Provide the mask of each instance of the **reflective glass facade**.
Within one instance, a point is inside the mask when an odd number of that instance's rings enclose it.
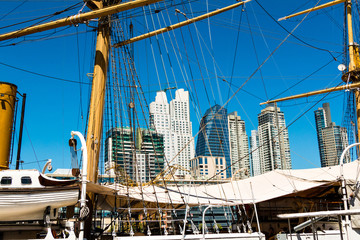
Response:
[[[229,135],[227,113],[227,109],[223,108],[219,105],[215,105],[206,111],[200,122],[200,132],[197,140],[196,151],[196,156],[210,156],[225,157],[226,165],[227,169],[226,172],[227,178],[231,177],[231,165],[229,145]]]

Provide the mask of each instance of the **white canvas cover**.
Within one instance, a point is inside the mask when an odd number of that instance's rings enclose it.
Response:
[[[122,185],[115,184],[104,186],[93,184],[89,184],[89,190],[104,195],[110,195],[125,199],[129,198],[147,202],[160,203],[184,204],[184,200],[188,205],[228,205],[249,204],[261,202],[298,193],[319,187],[329,185],[338,184],[341,175],[340,170],[340,166],[332,166],[332,167],[308,169],[302,170],[276,170],[257,176],[242,180],[234,181],[222,184],[212,185],[171,187],[167,189],[158,186],[132,187],[128,188]],[[347,182],[356,182],[359,176],[359,161],[355,161],[343,165],[344,176]],[[129,196],[126,195],[129,189]]]

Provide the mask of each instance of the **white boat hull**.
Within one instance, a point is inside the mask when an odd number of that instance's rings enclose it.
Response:
[[[79,187],[65,187],[61,188],[23,189],[0,190],[0,222],[21,221],[28,221],[43,220],[45,208],[50,207],[50,218],[53,219],[57,217],[57,210],[53,210],[62,207],[74,205],[77,203],[79,194]]]

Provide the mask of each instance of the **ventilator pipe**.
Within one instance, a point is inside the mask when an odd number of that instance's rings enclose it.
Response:
[[[86,143],[84,137],[80,132],[76,131],[71,131],[71,135],[73,139],[76,134],[80,140],[81,144],[82,158],[82,162],[81,181],[82,186],[81,189],[81,197],[79,203],[80,201],[80,209],[82,209],[86,207],[86,194],[87,174],[87,150]],[[81,219],[80,223],[80,227],[79,240],[83,240],[84,238],[84,223],[85,219]]]
[[[52,166],[51,165],[52,159],[48,159],[48,160],[44,166],[42,170],[42,175],[43,173],[44,175],[47,168],[50,172],[52,170]]]
[[[202,217],[202,229],[203,239],[205,239],[205,226],[206,228],[205,217],[206,211],[210,208],[214,206],[212,205],[210,205],[206,207],[203,212]]]

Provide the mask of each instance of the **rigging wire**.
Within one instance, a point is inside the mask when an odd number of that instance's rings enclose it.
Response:
[[[297,82],[295,83],[291,86],[279,93],[272,98],[270,100],[278,98],[280,96],[286,92],[290,90],[301,83],[309,78],[323,69],[335,60],[333,57],[331,60],[320,67],[308,75]],[[343,54],[340,54],[335,57],[337,58],[339,57]]]
[[[82,93],[82,80],[81,76],[80,59],[80,47],[79,42],[78,27],[76,27],[76,32],[77,32],[76,36],[77,48],[78,71],[79,89],[79,99],[81,119],[83,119],[83,114]]]
[[[5,14],[1,17],[0,18],[0,22],[2,20],[17,9],[27,2],[29,0],[25,0],[23,1],[18,5],[14,8]]]
[[[299,41],[308,46],[315,49],[322,51],[327,52],[333,57],[336,62],[338,60],[333,56],[332,52],[327,49],[320,48],[306,42],[295,35],[292,33],[295,31],[289,31],[278,22],[264,7],[260,4],[258,0],[255,0],[255,1],[263,10],[271,19],[285,31],[290,35],[292,36]],[[318,5],[320,1],[321,0],[318,0],[314,7]],[[306,19],[304,18],[299,22],[301,23]],[[307,16],[311,12],[307,13],[305,17]]]
[[[61,81],[66,82],[73,83],[90,85],[90,83],[83,82],[77,81],[61,78],[56,77],[39,73],[28,70],[21,68],[17,67],[1,62],[0,61],[0,65],[2,65],[11,68],[28,73],[39,76],[52,79]]]
[[[210,55],[212,56],[212,60],[215,76],[219,75],[217,73],[215,58],[215,54],[213,44],[211,28],[210,21],[210,17],[207,18],[208,22],[208,31],[210,46]],[[223,100],[220,87],[219,85],[219,81],[216,77],[216,84],[218,92],[218,94],[220,101],[221,106],[223,102]],[[207,13],[209,13],[208,0],[206,0],[206,5]],[[195,26],[195,27],[197,31],[196,24]],[[205,58],[204,61],[205,63]],[[192,11],[192,8],[191,9]],[[199,43],[200,45],[200,42]]]
[[[249,14],[245,13],[248,25],[250,32],[250,34],[252,42],[253,48],[255,54],[256,60],[258,67],[260,64],[260,63],[257,51],[256,52],[256,47],[252,31],[250,24],[249,17],[248,19],[248,15]],[[261,68],[260,67],[259,72],[260,76],[263,86],[266,98],[267,99],[269,98],[268,95],[265,83],[262,72]]]
[[[25,39],[15,43],[11,43],[6,45],[0,45],[0,47],[4,47],[15,46],[19,45],[24,44],[41,41],[46,41],[61,38],[77,35],[75,34],[81,34],[95,32],[96,30],[97,29],[93,29],[76,33],[70,33],[61,35],[57,35],[55,36],[56,33],[59,33],[64,31],[70,28],[70,26],[66,27],[61,30],[57,30],[52,33],[41,35],[44,37],[39,38],[39,36],[36,37],[38,38],[32,39]]]
[[[30,143],[31,147],[33,151],[34,157],[35,155],[36,162],[38,166],[38,169],[41,170],[40,163],[38,162],[40,162],[37,156],[34,146],[30,137],[30,136],[26,123],[24,123],[25,130],[28,137],[28,139]]]
[[[40,18],[41,20],[27,27],[31,27],[39,24],[53,17],[54,16],[58,15],[64,12],[72,10],[75,6],[79,5],[81,3],[78,3],[74,5],[67,8],[63,10]],[[18,33],[24,30],[26,28],[22,28],[24,29],[17,30],[14,34]],[[15,39],[10,39],[6,41],[4,42],[7,43],[12,41]],[[7,44],[1,44],[0,47],[5,45]],[[5,28],[4,26],[3,28]],[[11,45],[10,43],[9,45]],[[55,31],[56,33],[56,30]]]
[[[229,85],[231,86],[232,84],[233,78],[235,67],[235,66],[237,55],[240,35],[241,27],[243,12],[245,11],[244,6],[246,5],[242,5],[239,21],[237,32],[236,42],[235,43],[234,56],[232,64],[232,68],[231,73]],[[229,88],[227,96],[227,100],[230,96],[230,88]]]
[[[196,49],[192,32],[191,33],[190,27],[191,26],[187,25],[187,29],[190,37],[190,41],[192,45],[194,54],[195,56],[196,63],[198,67],[199,71],[202,81],[204,88],[204,89],[209,107],[211,106],[211,103],[208,91],[207,90],[203,72],[201,69],[201,65],[199,59]],[[215,99],[212,87],[212,86],[210,83],[211,92],[213,96],[213,99]],[[186,51],[186,46],[184,38],[182,34],[183,40],[183,44]],[[184,4],[182,7],[184,12],[184,9],[186,13],[186,7]],[[188,55],[187,53],[187,58],[188,64],[190,67],[190,64]],[[188,19],[186,15],[183,14],[186,19]],[[179,17],[177,14],[178,20],[180,23]],[[182,28],[180,28],[181,33],[183,34],[182,32]],[[194,25],[196,28],[195,22]],[[201,111],[200,114],[202,114]],[[207,71],[207,68],[206,69]]]

